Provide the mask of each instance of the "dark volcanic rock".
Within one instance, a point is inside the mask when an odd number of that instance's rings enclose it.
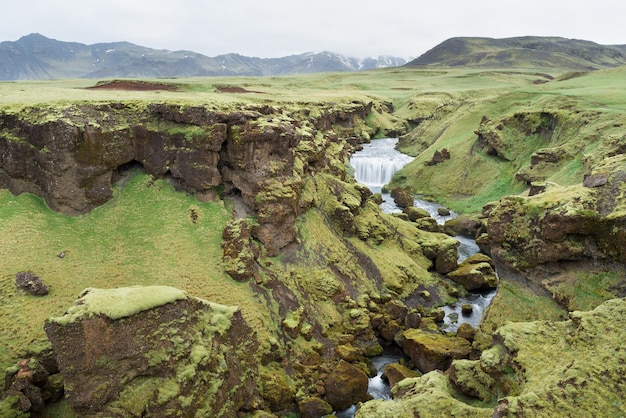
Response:
[[[411,329],[403,332],[402,347],[405,353],[410,357],[412,362],[424,373],[437,369],[442,370],[446,370],[454,359],[468,358],[471,351],[471,345],[467,340],[457,337],[451,337],[436,333],[425,331],[418,329]]]
[[[66,396],[73,410],[80,416],[167,416],[169,410],[184,410],[188,413],[209,416],[235,416],[239,409],[252,409],[259,400],[255,379],[257,375],[257,364],[254,357],[258,344],[254,333],[246,323],[238,309],[215,304],[188,297],[182,291],[164,286],[153,286],[103,290],[88,288],[64,316],[50,319],[45,326],[66,385]]]
[[[451,158],[450,153],[447,148],[443,148],[442,150],[436,150],[431,160],[426,163],[426,165],[433,166],[431,165],[436,165],[445,161]]]
[[[325,381],[326,393],[326,401],[336,410],[343,410],[349,408],[351,405],[369,400],[372,397],[367,393],[368,387],[368,376],[360,369],[347,362],[340,360],[332,372]]]
[[[44,284],[40,278],[33,273],[29,271],[24,271],[16,273],[16,285],[19,289],[24,291],[32,295],[37,296],[46,296],[49,292],[49,288]]]
[[[390,193],[395,202],[398,207],[404,208],[414,206],[414,197],[408,192],[403,189],[399,188],[394,188]]]

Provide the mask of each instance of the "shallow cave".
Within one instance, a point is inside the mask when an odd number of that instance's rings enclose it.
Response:
[[[136,160],[132,160],[119,166],[114,170],[112,171],[111,182],[113,184],[119,185],[123,185],[133,174],[138,173],[146,173],[145,166],[144,168],[143,164]]]

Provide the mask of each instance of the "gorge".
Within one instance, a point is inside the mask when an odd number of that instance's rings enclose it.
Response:
[[[535,85],[536,74],[416,69],[380,73],[277,80],[219,80],[220,89],[203,81],[166,81],[177,86],[172,90],[128,91],[20,84],[21,92],[2,95],[0,113],[0,204],[2,318],[0,361],[8,370],[0,411],[19,416],[43,412],[53,416],[148,416],[196,414],[261,417],[286,416],[319,417],[357,405],[356,417],[407,415],[517,416],[521,411],[538,416],[565,416],[597,410],[622,413],[624,350],[620,349],[624,303],[624,103],[614,96],[598,109],[597,90],[580,87],[620,79],[622,72],[610,71]],[[414,156],[392,179],[389,189],[413,202],[418,195],[435,198],[456,213],[444,225],[415,205],[387,213],[380,205],[382,197],[354,179],[348,161],[358,148],[377,144],[378,138],[399,136],[399,149]],[[441,332],[448,319],[444,307],[483,287],[492,287],[496,269],[507,272],[481,325]],[[388,374],[393,400],[368,400],[368,378],[377,374],[371,359],[396,346],[409,358]],[[15,288],[15,274],[32,270],[51,290],[44,296],[31,296]],[[457,237],[474,237],[483,254],[461,255]],[[425,374],[415,377],[405,373],[416,367]]]

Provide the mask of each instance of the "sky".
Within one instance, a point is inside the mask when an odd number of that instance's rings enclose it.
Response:
[[[56,40],[88,44],[124,41],[155,49],[188,50],[211,56],[230,53],[267,58],[311,52],[330,51],[357,58],[385,55],[415,58],[450,37],[469,36],[500,38],[519,36],[556,36],[593,41],[600,44],[626,44],[626,2],[619,0],[378,0],[221,0],[3,0],[0,41],[14,41],[30,33],[38,33]]]

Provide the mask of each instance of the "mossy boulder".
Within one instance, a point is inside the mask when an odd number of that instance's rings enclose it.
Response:
[[[471,342],[473,342],[474,339],[476,334],[476,330],[473,326],[466,322],[459,325],[456,332],[456,336],[467,340]]]
[[[81,416],[124,415],[131,416],[175,416],[181,413],[217,416],[232,416],[240,409],[253,410],[261,404],[257,388],[258,371],[255,356],[258,345],[254,332],[247,324],[238,308],[215,304],[190,297],[180,290],[165,286],[138,286],[127,288],[86,290],[64,316],[49,319],[44,326],[65,381],[66,396],[74,412]]]
[[[400,188],[393,188],[390,193],[396,204],[398,206],[401,208],[405,208],[407,207],[414,206],[414,199],[413,195],[404,189]]]
[[[329,403],[318,397],[310,397],[300,401],[298,404],[299,410],[302,418],[317,418],[329,415],[333,412],[333,407]]]
[[[446,276],[456,283],[462,285],[465,289],[469,291],[480,289],[496,288],[498,284],[498,279],[493,268],[493,263],[490,258],[482,254],[476,254],[464,260],[455,270],[448,273]]]
[[[460,244],[458,240],[449,237],[441,242],[437,250],[435,261],[435,268],[438,273],[447,274],[455,270],[458,265],[458,254],[457,249]]]
[[[402,346],[403,350],[410,358],[413,363],[417,366],[419,370],[425,373],[435,370],[446,370],[454,359],[468,358],[471,351],[471,346],[469,342],[463,338],[447,336],[440,333],[430,332],[419,329],[408,329],[402,335]]]
[[[404,379],[417,377],[421,375],[420,373],[398,363],[390,363],[385,366],[382,376],[382,378],[388,381],[391,388],[393,388],[396,384]]]
[[[409,206],[403,208],[402,212],[407,215],[410,221],[414,222],[419,219],[424,218],[430,217],[431,216],[429,212],[422,208],[417,207],[413,206]]]
[[[288,380],[288,377],[283,369],[269,369],[260,373],[261,390],[261,394],[271,410],[276,411],[294,410],[294,394],[295,390]]]
[[[349,408],[351,405],[371,399],[371,396],[367,393],[368,389],[368,377],[363,370],[341,359],[325,381],[325,393],[326,401],[332,406],[334,410],[343,410]]]
[[[477,237],[481,231],[484,227],[482,220],[474,216],[466,215],[460,215],[452,219],[446,220],[445,227],[454,231],[458,235],[463,235],[473,237]]]

